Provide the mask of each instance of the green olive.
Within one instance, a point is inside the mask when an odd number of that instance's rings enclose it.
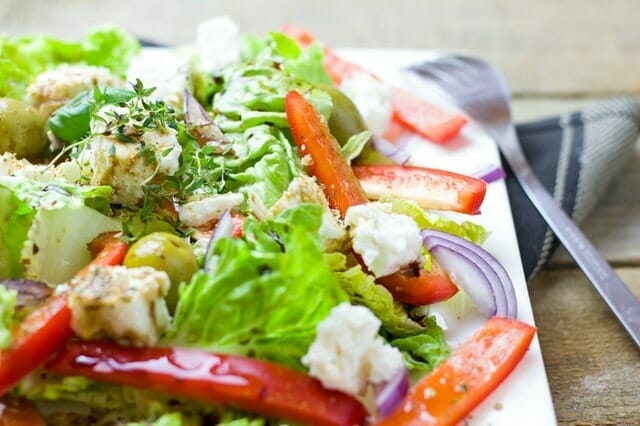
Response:
[[[7,152],[11,152],[15,153],[17,157],[36,158],[42,155],[46,149],[48,144],[46,136],[45,129],[47,118],[34,108],[24,103],[14,99],[8,98],[0,98],[0,154]]]
[[[333,105],[332,111],[328,121],[330,130],[341,146],[347,143],[350,137],[363,131],[368,130],[357,108],[349,97],[348,97],[334,86],[330,85],[322,85],[321,89],[328,93],[331,97]]]
[[[178,287],[183,282],[189,282],[192,276],[198,270],[197,258],[189,244],[176,235],[164,232],[154,232],[143,237],[131,246],[124,259],[124,265],[128,267],[134,267],[149,266],[155,269],[166,272],[171,282],[171,287],[166,297],[166,301],[170,311],[173,312],[178,300]]]

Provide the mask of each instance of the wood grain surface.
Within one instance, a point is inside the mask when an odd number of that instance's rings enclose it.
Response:
[[[503,70],[515,95],[514,110],[516,119],[525,120],[578,109],[595,100],[614,94],[640,95],[640,3],[636,0],[491,0],[470,2],[465,0],[332,0],[312,1],[290,0],[121,0],[99,1],[77,0],[0,0],[0,31],[16,34],[39,32],[64,37],[78,37],[91,27],[109,22],[123,26],[136,34],[172,44],[192,41],[198,21],[222,13],[232,16],[246,32],[261,34],[286,22],[294,22],[309,28],[330,45],[354,47],[411,47],[461,50],[483,56]],[[549,265],[529,285],[558,422],[562,425],[640,425],[640,353],[568,256],[560,249]],[[636,145],[635,153],[598,206],[581,226],[636,294],[640,294],[640,145]]]

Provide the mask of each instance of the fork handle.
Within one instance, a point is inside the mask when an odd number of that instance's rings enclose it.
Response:
[[[636,344],[640,348],[640,302],[604,259],[571,219],[559,206],[534,174],[525,158],[518,142],[513,125],[504,137],[514,138],[513,143],[499,144],[504,156],[511,167],[518,181],[529,198],[566,249],[586,275],[600,295],[609,306]]]

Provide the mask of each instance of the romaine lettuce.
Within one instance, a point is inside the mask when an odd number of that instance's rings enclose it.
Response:
[[[203,271],[196,273],[189,284],[181,287],[173,328],[165,343],[194,346],[224,353],[253,356],[302,369],[300,360],[315,337],[317,326],[337,304],[347,301],[347,296],[340,286],[330,267],[324,262],[318,232],[322,218],[321,206],[304,204],[284,212],[276,220],[259,221],[249,218],[243,226],[244,236],[240,239],[225,238],[218,241],[212,251],[218,258],[217,266],[210,274]]]
[[[460,223],[447,219],[440,215],[433,213],[426,212],[414,202],[411,201],[382,196],[379,201],[391,204],[394,212],[400,214],[404,214],[413,218],[421,229],[433,229],[449,233],[466,239],[476,244],[480,245],[485,241],[489,234],[483,226],[467,221]]]
[[[429,372],[448,357],[450,353],[450,348],[445,338],[443,330],[438,326],[433,318],[426,318],[424,325],[425,327],[421,333],[411,336],[395,338],[389,338],[389,343],[399,349],[403,355],[406,364],[409,370],[416,372]]]
[[[0,36],[0,97],[23,98],[27,87],[35,76],[49,68],[54,67],[62,63],[82,63],[90,65],[103,66],[107,68],[117,75],[124,76],[130,60],[141,49],[138,41],[131,35],[120,29],[113,27],[103,27],[88,34],[83,41],[75,42],[68,42],[45,36],[24,37],[14,38],[7,36]]]
[[[120,222],[104,215],[109,209],[111,188],[106,186],[77,186],[66,183],[36,183],[13,177],[0,177],[0,278],[16,278],[25,276],[55,284],[68,280],[91,259],[86,244],[102,232],[122,230]]]
[[[13,315],[16,302],[16,298],[17,294],[15,290],[9,290],[4,286],[0,284],[0,349],[4,349],[11,346],[12,337],[11,330],[13,319]]]

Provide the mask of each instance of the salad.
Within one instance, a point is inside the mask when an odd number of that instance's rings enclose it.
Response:
[[[478,178],[438,169],[412,166],[401,140],[409,133],[421,135],[425,143],[446,144],[466,125],[466,118],[392,86],[359,65],[346,61],[302,29],[290,25],[260,38],[241,33],[233,21],[221,16],[200,25],[195,45],[166,49],[142,49],[137,40],[123,30],[104,26],[75,43],[46,37],[0,37],[0,392],[0,423],[35,424],[273,425],[284,424],[353,425],[455,424],[463,420],[515,367],[528,349],[536,328],[518,320],[515,290],[505,269],[482,245],[490,232],[472,219],[480,210],[488,183],[500,170]],[[452,348],[447,340],[446,323],[436,307],[466,299],[487,321],[469,340]],[[454,221],[446,211],[468,216]]]

